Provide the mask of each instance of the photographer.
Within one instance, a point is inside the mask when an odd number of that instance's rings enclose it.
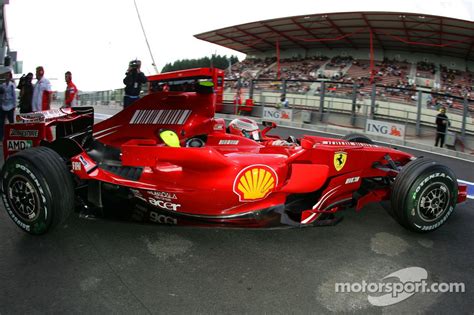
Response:
[[[146,76],[140,70],[141,64],[141,60],[134,60],[129,63],[129,67],[126,73],[126,76],[122,82],[126,85],[125,89],[124,102],[124,109],[131,105],[134,102],[139,99],[139,95],[141,90],[141,85],[147,82]]]
[[[19,101],[20,113],[28,113],[32,112],[32,108],[33,88],[32,80],[33,78],[33,74],[31,73],[26,74],[28,75],[23,75],[20,79],[18,86],[19,91],[20,89]]]

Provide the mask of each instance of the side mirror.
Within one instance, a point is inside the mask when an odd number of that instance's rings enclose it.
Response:
[[[265,127],[270,128],[276,128],[277,126],[275,122],[267,121],[262,121],[262,125]]]
[[[307,139],[303,138],[302,140],[301,138],[301,145],[303,149],[307,150],[313,148],[313,142]]]
[[[180,143],[178,135],[173,131],[171,130],[160,130],[159,135],[162,140],[167,146],[172,147],[180,147]]]

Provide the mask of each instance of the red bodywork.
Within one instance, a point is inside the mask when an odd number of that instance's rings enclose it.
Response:
[[[225,120],[214,118],[215,93],[175,92],[170,91],[149,94],[109,119],[94,125],[92,145],[71,138],[77,150],[70,158],[71,172],[85,182],[97,182],[128,189],[136,202],[154,209],[150,214],[152,221],[163,223],[184,224],[221,224],[254,227],[261,227],[284,223],[299,226],[312,224],[322,215],[332,213],[344,207],[353,206],[358,210],[368,203],[390,199],[390,185],[379,185],[367,191],[360,191],[364,181],[383,179],[389,182],[397,176],[398,171],[389,165],[402,167],[412,159],[411,155],[397,150],[379,146],[313,136],[304,136],[300,141],[301,145],[275,146],[236,135],[226,133]],[[52,121],[7,125],[4,149],[6,157],[14,151],[8,149],[10,141],[30,139],[22,130],[38,130],[36,137],[31,137],[31,145],[38,146],[44,134],[44,128],[54,122],[79,119],[91,114],[79,114],[73,109],[59,110]],[[181,147],[170,147],[163,143],[159,135],[161,130],[172,130],[180,137]],[[188,140],[195,138],[205,139],[203,147],[185,147]],[[296,214],[289,218],[285,215],[286,211]],[[163,212],[165,217],[158,216],[155,211]],[[269,141],[275,137],[265,136]],[[97,144],[103,148],[98,151]]]

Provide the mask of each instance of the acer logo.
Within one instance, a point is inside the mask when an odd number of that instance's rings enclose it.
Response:
[[[155,206],[168,210],[173,211],[177,211],[178,208],[182,206],[180,204],[176,204],[168,201],[158,200],[153,198],[149,198],[148,201],[151,205]]]

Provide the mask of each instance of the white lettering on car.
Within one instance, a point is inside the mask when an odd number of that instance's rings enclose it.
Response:
[[[177,198],[176,194],[167,192],[157,191],[148,191],[149,194],[158,199],[163,200],[170,201],[171,199],[176,200]]]
[[[182,206],[180,204],[176,204],[168,201],[158,200],[153,198],[149,198],[148,201],[151,205],[159,207],[164,209],[173,211],[177,211],[178,208]]]
[[[33,144],[32,140],[9,140],[8,139],[7,144],[8,151],[19,151],[24,150],[33,146]]]
[[[73,161],[72,163],[72,167],[73,171],[80,171],[81,169],[81,163],[76,161]]]
[[[352,177],[354,178],[350,178],[346,179],[345,184],[350,184],[358,182],[360,179],[360,177]]]

